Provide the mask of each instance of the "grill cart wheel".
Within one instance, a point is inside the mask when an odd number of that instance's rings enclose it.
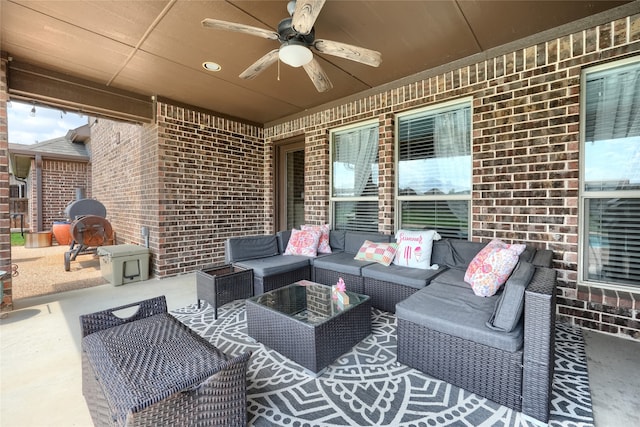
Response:
[[[109,245],[113,245],[113,230],[110,223],[102,215],[105,210],[101,203],[96,200],[84,199],[70,205],[67,210],[72,211],[77,210],[81,207],[88,211],[92,210],[101,215],[96,215],[89,212],[76,218],[71,224],[70,234],[73,239],[68,251],[64,253],[64,267],[65,271],[71,271],[71,261],[75,261],[77,256],[83,254],[96,254],[98,246]]]
[[[110,224],[105,218],[94,215],[86,215],[74,221],[71,226],[71,233],[76,243],[89,247],[94,246],[100,246],[108,244],[113,234],[112,228]]]

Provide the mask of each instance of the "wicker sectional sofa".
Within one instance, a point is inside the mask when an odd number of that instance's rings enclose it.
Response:
[[[487,244],[455,239],[442,239],[433,243],[431,261],[437,268],[424,270],[393,265],[385,266],[375,262],[354,260],[354,256],[365,241],[390,242],[393,236],[375,233],[363,233],[332,230],[330,236],[331,254],[321,254],[315,258],[300,256],[284,255],[291,231],[286,231],[270,236],[256,236],[233,238],[227,241],[227,261],[254,270],[254,292],[258,294],[302,279],[306,279],[332,286],[342,276],[349,290],[371,296],[372,307],[397,313],[397,354],[399,362],[523,413],[543,422],[548,422],[554,358],[554,340],[556,273],[551,267],[552,252],[527,246],[507,282],[495,296],[478,297],[464,280],[465,271],[473,258]]]

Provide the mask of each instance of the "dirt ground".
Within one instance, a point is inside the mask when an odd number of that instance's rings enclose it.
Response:
[[[101,285],[109,282],[101,276],[99,256],[91,254],[82,254],[77,256],[75,261],[71,261],[69,273],[64,268],[64,252],[68,251],[70,247],[57,245],[43,248],[27,248],[23,246],[12,246],[11,250],[13,263],[18,265],[18,276],[14,277],[12,282],[13,296],[14,301],[20,299]]]

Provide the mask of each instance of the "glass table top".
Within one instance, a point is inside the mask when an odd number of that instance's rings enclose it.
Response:
[[[309,281],[303,280],[248,299],[252,302],[279,312],[303,322],[315,325],[319,324],[367,300],[369,296],[359,294],[347,291],[349,303],[344,305],[338,300],[331,297],[331,286],[319,284]]]

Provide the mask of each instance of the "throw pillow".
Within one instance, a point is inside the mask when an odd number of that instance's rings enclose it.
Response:
[[[482,249],[471,262],[465,273],[465,282],[469,283],[476,295],[486,297],[495,295],[499,289],[506,281],[519,260],[519,256],[525,249],[526,245],[509,245],[495,239]]]
[[[318,247],[318,253],[332,253],[329,239],[330,231],[330,227],[328,223],[324,225],[302,225],[301,229],[306,231],[310,230],[311,231],[320,231],[321,235]]]
[[[302,255],[312,257],[316,257],[321,234],[319,231],[307,230],[301,230],[293,229],[286,249],[283,255]]]
[[[512,244],[514,245],[507,244],[498,239],[494,239],[487,244],[484,248],[477,253],[467,267],[464,279],[466,283],[471,283],[471,278],[477,270],[481,269],[486,263],[487,257],[492,253],[495,248],[503,248],[510,249],[516,252],[518,256],[523,253],[527,246],[523,244]]]
[[[376,243],[366,240],[365,241],[354,258],[355,260],[372,261],[379,263],[388,267],[395,258],[398,246],[396,243]]]
[[[397,255],[393,262],[395,265],[424,269],[431,269],[431,257],[433,241],[441,239],[440,235],[434,230],[424,231],[419,231],[399,230],[396,234],[396,242],[398,245]]]

